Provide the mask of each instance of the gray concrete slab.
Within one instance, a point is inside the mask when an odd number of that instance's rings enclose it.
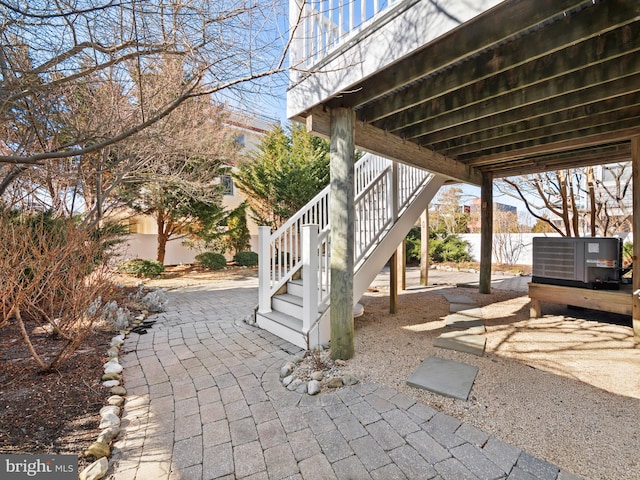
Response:
[[[443,332],[439,337],[434,340],[434,346],[440,348],[459,351],[483,357],[486,345],[486,338],[482,335],[467,333],[464,331],[450,331],[448,332]]]
[[[459,304],[474,305],[475,301],[467,295],[456,293],[443,293],[444,298],[451,303]]]
[[[478,367],[446,359],[430,356],[424,360],[407,380],[407,384],[413,387],[428,390],[449,397],[467,400],[479,369]]]

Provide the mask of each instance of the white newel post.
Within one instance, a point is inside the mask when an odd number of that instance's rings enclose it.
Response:
[[[258,275],[259,281],[259,298],[258,311],[261,313],[267,313],[271,311],[270,286],[270,272],[271,258],[270,245],[271,227],[267,226],[259,226],[259,245],[258,249],[259,261]]]
[[[303,289],[303,333],[308,333],[318,314],[318,282],[319,260],[318,247],[319,229],[319,225],[314,224],[312,225],[302,225],[302,267]]]

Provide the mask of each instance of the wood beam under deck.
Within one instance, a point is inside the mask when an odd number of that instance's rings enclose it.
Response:
[[[486,130],[498,128],[517,128],[521,122],[526,122],[530,119],[537,120],[543,124],[564,124],[572,120],[575,109],[582,107],[593,109],[593,104],[603,103],[602,91],[606,89],[607,94],[605,100],[611,100],[617,97],[640,91],[640,60],[638,60],[638,72],[621,79],[616,79],[605,85],[598,85],[582,90],[546,97],[539,93],[537,98],[536,93],[521,91],[487,101],[486,106],[466,107],[439,117],[421,117],[425,119],[418,126],[401,130],[401,134],[409,140],[426,145],[434,145],[435,149],[439,144],[431,140],[431,136],[448,128],[447,136],[454,132],[458,139],[470,135],[477,135]],[[525,141],[531,144],[535,142],[528,135],[528,129],[506,138],[500,145],[509,145]],[[574,129],[562,135],[560,131],[553,133],[558,139],[571,138],[579,138],[581,132]],[[481,150],[465,154],[472,158],[499,149],[488,149],[483,146]],[[601,128],[591,125],[592,134],[611,131],[611,127]],[[522,95],[535,96],[533,101],[522,101]],[[632,122],[626,125],[617,128],[627,128],[637,123]]]
[[[389,260],[390,272],[390,279],[389,308],[389,314],[396,314],[398,311],[398,298],[399,294],[398,281],[399,274],[398,269],[399,269],[398,260],[398,253],[396,249],[392,255]]]
[[[519,148],[515,146],[513,151],[506,151],[494,154],[478,157],[467,162],[468,165],[479,168],[486,167],[490,170],[493,165],[518,159],[524,159],[549,154],[556,154],[560,152],[569,152],[577,150],[583,150],[590,147],[598,147],[603,145],[617,143],[627,141],[637,135],[640,135],[640,126],[635,126],[621,131],[609,132],[581,138],[559,140],[555,142],[530,145],[524,145]],[[573,155],[576,160],[572,165],[566,165],[575,167],[581,165],[578,155]]]
[[[586,65],[593,66],[598,63],[621,57],[618,46],[624,42],[626,51],[634,48],[627,43],[637,44],[637,40],[619,30],[610,31],[604,35],[611,47],[599,32],[611,29],[611,24],[626,25],[634,18],[635,12],[619,5],[602,5],[602,9],[588,8],[538,30],[516,38],[506,44],[488,48],[460,65],[442,72],[440,64],[422,64],[426,73],[408,88],[364,106],[358,111],[358,116],[371,124],[404,110],[421,105],[421,109],[429,108],[431,101],[455,91],[465,91],[465,101],[457,106],[478,102],[477,92],[491,91],[494,96],[510,91],[517,86],[533,86],[548,78],[558,78],[558,72],[570,72],[580,70]],[[360,97],[359,104],[371,89],[365,80],[354,96]],[[350,100],[352,94],[344,94],[347,103],[358,103]],[[566,88],[560,82],[556,82],[555,88]],[[571,55],[567,55],[563,48],[567,48]],[[375,84],[382,81],[376,77]],[[568,23],[572,23],[571,28],[567,28]]]
[[[486,151],[493,151],[511,142],[518,143],[525,141],[542,143],[550,139],[561,137],[572,138],[576,132],[592,133],[609,132],[622,126],[620,122],[623,121],[632,126],[640,123],[640,103],[636,106],[630,106],[628,101],[621,99],[623,106],[619,111],[608,111],[603,113],[587,114],[581,118],[573,119],[565,119],[556,123],[549,117],[528,119],[511,125],[493,128],[461,138],[455,142],[443,144],[438,146],[453,158],[461,158],[470,154]],[[594,112],[602,111],[595,107]],[[539,126],[532,125],[539,122]],[[637,98],[640,100],[640,91]]]
[[[397,161],[425,169],[433,173],[449,178],[458,182],[480,185],[483,177],[479,171],[445,156],[402,140],[398,137],[371,126],[356,122],[355,129],[355,143],[357,148]],[[306,125],[309,132],[324,138],[331,138],[331,114],[320,107],[313,109],[306,118]]]
[[[435,79],[427,81],[410,89],[424,89],[428,100],[418,106],[407,108],[387,120],[372,123],[381,128],[394,132],[401,131],[407,139],[430,145],[446,139],[440,132],[449,133],[446,129],[454,126],[462,130],[456,137],[487,129],[484,125],[495,126],[513,123],[518,119],[549,113],[549,101],[559,111],[572,107],[589,104],[603,99],[603,88],[608,99],[637,89],[637,75],[640,70],[638,55],[640,48],[640,25],[633,24],[633,35],[639,38],[632,44],[624,43],[625,55],[620,54],[621,47],[616,45],[601,53],[598,40],[593,40],[577,54],[563,51],[550,56],[560,58],[555,65],[546,58],[530,62],[522,66],[516,66],[504,73],[481,79],[468,86],[459,86],[454,90],[433,96]],[[616,31],[616,41],[623,44],[623,33]],[[565,56],[570,56],[575,62],[567,66]],[[481,67],[473,60],[468,61],[477,68],[470,68],[471,72]],[[358,111],[358,118],[369,118]],[[458,69],[465,70],[464,64]],[[371,106],[378,107],[377,102]]]
[[[519,159],[493,164],[486,170],[491,172],[495,178],[500,178],[538,173],[554,170],[560,170],[568,168],[574,168],[576,164],[583,166],[605,165],[607,164],[627,162],[631,161],[630,141],[626,141],[603,146],[544,155],[523,159]],[[485,171],[484,167],[479,167],[480,171]]]
[[[399,89],[410,85],[423,78],[425,71],[434,71],[447,68],[471,54],[479,53],[508,39],[520,35],[533,25],[541,23],[550,23],[559,19],[567,12],[580,10],[593,3],[589,0],[537,0],[533,2],[524,2],[496,7],[475,18],[468,29],[455,29],[440,37],[406,59],[395,63],[392,69],[376,74],[376,80],[365,89],[350,94],[341,99],[342,105],[358,108],[374,98],[379,98],[393,93]]]
[[[429,255],[429,237],[428,233],[429,229],[429,214],[428,216],[429,207],[427,207],[421,216],[421,247],[420,270],[420,286],[428,286]]]

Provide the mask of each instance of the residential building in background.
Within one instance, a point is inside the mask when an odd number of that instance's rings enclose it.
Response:
[[[279,124],[278,120],[255,113],[239,111],[232,111],[226,124],[238,132],[234,139],[242,148],[242,154],[246,156],[257,150],[264,135]],[[123,259],[155,259],[157,247],[157,226],[154,219],[148,216],[138,215],[127,219],[130,234],[125,243],[123,254]],[[194,262],[197,254],[201,253],[201,248],[190,243],[187,237],[176,236],[167,243],[165,259],[165,265],[189,264]],[[228,174],[220,176],[219,180],[224,186],[223,207],[229,211],[239,206],[246,199],[239,190],[235,188],[232,176]],[[247,223],[251,236],[250,242],[252,251],[257,251],[258,241],[258,227],[248,215]],[[228,166],[234,169],[234,164]],[[232,255],[226,255],[230,259]]]
[[[468,232],[471,233],[480,233],[481,229],[481,198],[474,198],[471,205],[465,206],[465,213],[469,213],[469,218],[467,222]],[[518,218],[518,212],[517,207],[501,203],[494,202],[493,206],[494,216],[502,214],[511,216],[512,214],[517,224]],[[500,233],[497,230],[496,233]]]

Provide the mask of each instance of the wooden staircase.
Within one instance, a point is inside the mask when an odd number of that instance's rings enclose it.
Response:
[[[328,205],[328,187],[277,231],[271,233],[269,227],[260,227],[259,270],[259,305],[256,315],[256,322],[258,326],[302,348],[309,349],[330,340],[329,308],[330,262],[330,233]],[[354,299],[356,303],[416,222],[446,179],[420,169],[396,163],[367,153],[356,165],[355,239]]]
[[[283,293],[274,295],[271,299],[271,310],[266,312],[258,312],[256,319],[257,325],[281,338],[302,348],[312,348],[319,343],[325,343],[328,339],[328,332],[323,337],[323,342],[315,342],[311,341],[308,334],[303,330],[303,292],[304,284],[302,278],[298,278],[287,282]],[[318,320],[323,314],[328,313],[328,306],[326,306],[323,311],[318,311]]]

